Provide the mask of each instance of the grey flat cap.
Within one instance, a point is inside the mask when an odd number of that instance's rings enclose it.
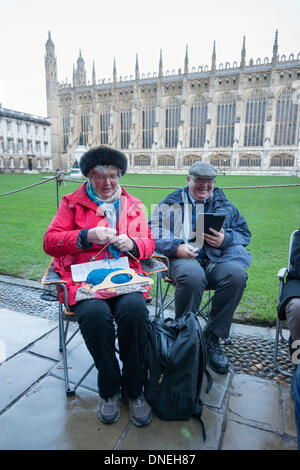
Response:
[[[217,169],[209,163],[201,161],[196,161],[189,169],[189,174],[195,176],[203,177],[208,178],[215,178],[218,173]]]

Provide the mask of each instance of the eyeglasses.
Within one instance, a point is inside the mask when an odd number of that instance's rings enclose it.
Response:
[[[118,180],[119,176],[118,174],[97,174],[93,173],[91,176],[91,178],[92,178],[99,181],[103,182],[107,179],[111,180],[109,181],[114,181]]]
[[[194,176],[191,177],[195,185],[199,186],[202,185],[206,184],[209,185],[213,185],[215,181],[215,179],[213,178],[201,178]]]

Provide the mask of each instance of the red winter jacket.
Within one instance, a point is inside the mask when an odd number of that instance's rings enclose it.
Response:
[[[54,270],[66,281],[70,305],[76,304],[76,292],[81,283],[74,283],[71,274],[71,265],[89,262],[91,257],[97,254],[103,245],[95,244],[89,249],[79,249],[76,244],[78,236],[81,230],[101,226],[110,227],[109,222],[101,210],[88,196],[86,190],[87,183],[83,183],[75,192],[63,197],[57,213],[50,224],[44,236],[44,251],[54,258]],[[139,253],[137,258],[141,260],[149,258],[154,251],[155,243],[143,212],[143,206],[140,200],[131,195],[122,188],[121,199],[121,214],[117,226],[117,235],[125,233],[136,242]],[[138,273],[142,273],[141,264],[128,256],[130,267]],[[106,257],[112,257],[108,250],[104,250],[96,259],[100,260]],[[63,301],[63,295],[61,291],[59,300]],[[124,252],[120,256],[127,256]],[[149,294],[145,293],[145,297]]]

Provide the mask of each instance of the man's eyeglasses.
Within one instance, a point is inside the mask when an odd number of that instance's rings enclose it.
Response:
[[[194,176],[192,176],[192,181],[193,179],[194,184],[198,186],[206,184],[209,185],[213,185],[215,181],[215,179],[213,178],[202,178]]]

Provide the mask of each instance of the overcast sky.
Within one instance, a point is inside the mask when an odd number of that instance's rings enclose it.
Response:
[[[136,52],[139,57],[140,74],[158,72],[159,53],[162,48],[164,71],[183,68],[186,44],[189,50],[189,67],[211,64],[213,43],[216,39],[217,65],[221,62],[239,63],[243,36],[246,36],[246,60],[271,57],[276,28],[279,33],[279,55],[300,52],[300,0],[151,0],[146,2],[139,0],[0,0],[0,101],[3,107],[43,116],[47,115],[46,104],[44,58],[45,48],[49,29],[55,46],[59,81],[72,81],[72,69],[81,49],[87,72],[87,80],[92,80],[92,64],[94,59],[97,80],[112,77],[113,60],[116,56],[117,76],[134,75]]]

